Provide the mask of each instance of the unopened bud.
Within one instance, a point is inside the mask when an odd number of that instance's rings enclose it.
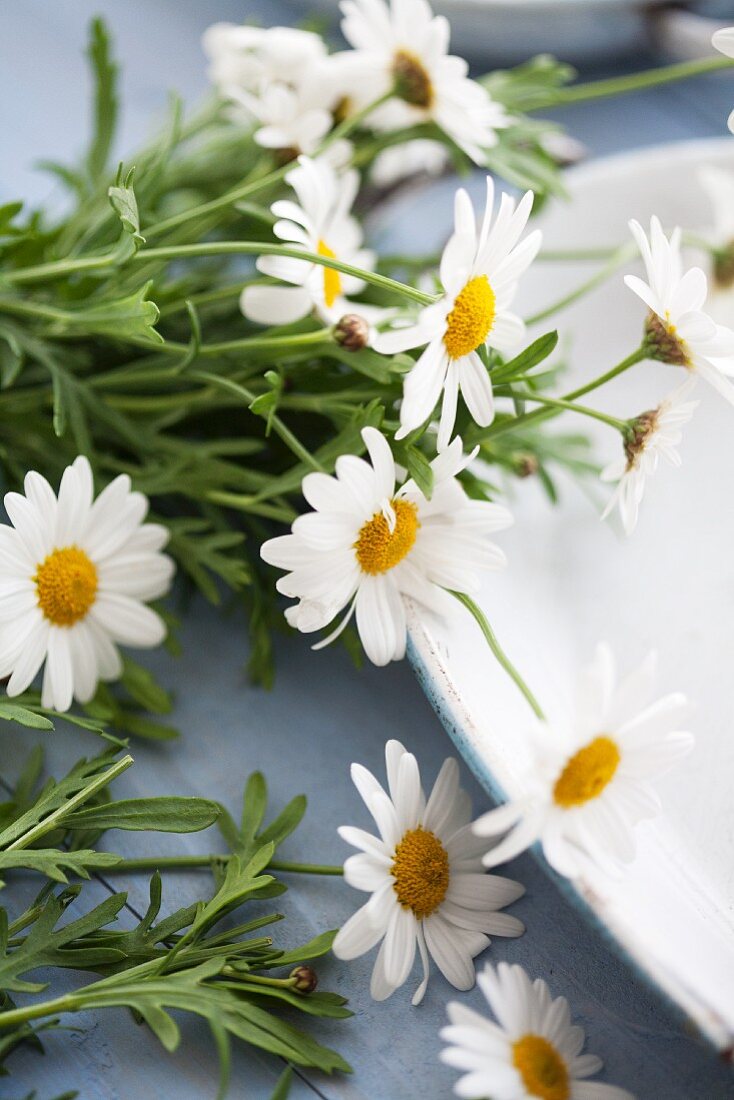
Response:
[[[515,472],[518,477],[525,478],[535,475],[538,471],[539,467],[539,462],[537,457],[531,453],[521,453],[514,456]]]
[[[291,972],[290,978],[294,980],[293,990],[305,995],[315,992],[318,984],[318,980],[316,972],[310,967],[306,965],[300,965]]]
[[[355,313],[351,313],[343,316],[336,324],[334,330],[334,338],[341,346],[350,351],[357,351],[366,347],[369,339],[369,324],[363,317]]]
[[[721,289],[729,289],[734,283],[734,240],[724,248],[716,252],[714,257],[713,272],[714,282],[717,287]]]
[[[667,326],[657,314],[650,312],[645,323],[645,334],[644,345],[648,355],[652,358],[672,365],[689,366],[689,355],[685,345],[676,334],[674,329]]]

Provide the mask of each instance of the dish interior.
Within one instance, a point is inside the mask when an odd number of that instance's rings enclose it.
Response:
[[[734,456],[734,409],[700,381],[694,396],[702,401],[683,438],[681,470],[662,465],[648,486],[636,532],[628,539],[599,517],[609,490],[593,481],[586,489],[560,477],[561,504],[553,508],[532,479],[520,484],[511,503],[516,523],[501,539],[510,568],[487,579],[479,599],[502,642],[550,715],[570,713],[574,675],[602,638],[612,644],[621,671],[634,667],[652,647],[659,652],[659,692],[682,690],[693,703],[689,725],[698,739],[694,755],[659,783],[666,815],[639,828],[639,853],[622,881],[580,880],[577,891],[638,963],[676,1000],[718,1046],[730,1047],[734,1033],[734,750],[730,661],[734,652],[734,502],[731,475]],[[719,140],[669,146],[600,161],[569,173],[572,203],[557,203],[542,219],[545,249],[580,249],[625,242],[631,216],[645,224],[655,212],[665,225],[704,230],[712,217],[697,175],[701,164],[714,164],[734,170],[734,145]],[[414,658],[464,754],[492,794],[522,794],[529,714],[523,699],[486,652],[477,629],[459,612],[443,625],[412,625]],[[618,362],[639,344],[645,306],[624,286],[621,273],[559,317],[534,330],[535,336],[558,323],[567,370],[563,387],[570,389]],[[652,408],[683,380],[682,368],[650,363],[629,372],[586,400],[624,419]],[[589,262],[535,264],[523,288],[520,312],[529,316],[577,286],[597,268]],[[618,434],[589,420],[595,452],[603,464],[617,457]],[[734,292],[716,305],[734,321]],[[642,270],[634,261],[623,270]]]

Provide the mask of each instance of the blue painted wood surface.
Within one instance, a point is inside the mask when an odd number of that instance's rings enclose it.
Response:
[[[246,775],[256,767],[267,773],[275,808],[302,790],[311,804],[304,823],[283,851],[285,858],[339,862],[347,853],[335,830],[341,823],[369,824],[347,776],[353,758],[380,772],[384,739],[396,735],[417,753],[429,783],[451,746],[407,664],[389,669],[354,671],[342,652],[311,653],[302,637],[278,643],[278,681],[273,694],[250,688],[242,672],[247,646],[242,623],[197,604],[185,618],[183,657],[154,654],[148,662],[177,693],[176,721],[185,732],[178,746],[135,745],[136,767],[117,783],[118,796],[172,792],[211,795],[236,810]],[[124,117],[119,152],[136,146],[165,107],[165,90],[173,86],[193,103],[206,86],[198,35],[214,19],[292,20],[287,3],[179,0],[7,0],[0,11],[0,133],[2,137],[1,202],[22,194],[37,202],[50,194],[49,182],[30,168],[36,157],[66,159],[82,146],[88,111],[89,84],[80,59],[88,17],[99,11],[110,21],[124,68]],[[590,1048],[605,1059],[604,1078],[631,1089],[642,1100],[724,1100],[734,1094],[730,1072],[585,924],[532,859],[524,857],[508,868],[529,890],[513,910],[527,922],[528,933],[518,941],[496,941],[486,957],[520,962],[570,999],[576,1020],[586,1027]],[[448,1097],[456,1075],[438,1062],[438,1034],[452,990],[435,974],[422,1007],[410,1008],[410,986],[379,1006],[367,994],[371,958],[347,966],[332,958],[319,967],[323,985],[347,992],[356,1015],[350,1023],[318,1025],[318,1035],[337,1046],[355,1067],[352,1079],[332,1080],[316,1074],[299,1075],[291,1094],[294,1098],[409,1100]],[[216,1059],[206,1028],[188,1022],[181,1050],[171,1057],[122,1011],[75,1020],[81,1031],[48,1038],[46,1058],[27,1050],[12,1057],[13,1077],[0,1080],[0,1097],[18,1098],[37,1088],[39,1100],[75,1087],[83,1098],[198,1100],[215,1092]],[[653,143],[721,133],[734,95],[734,81],[708,78],[684,86],[570,108],[555,115],[596,154]],[[291,945],[347,918],[362,898],[337,879],[298,879],[283,906],[289,920],[281,928]],[[416,248],[419,227],[437,244],[449,227],[453,183],[443,181],[419,198],[408,225],[391,224],[389,240],[393,248]],[[232,1097],[268,1098],[282,1066],[275,1060],[241,1048],[234,1058]],[[128,856],[217,850],[218,837],[214,831],[179,839],[117,834],[114,847]],[[45,739],[52,771],[96,746],[77,731],[64,729]],[[164,899],[172,907],[198,898],[204,879],[195,873],[166,875]],[[0,730],[0,778],[11,780],[19,761],[18,733]],[[129,891],[130,921],[146,907],[146,876],[113,884]],[[487,800],[464,768],[464,781],[480,811]],[[16,904],[32,895],[33,884],[18,880],[12,885]],[[109,886],[100,880],[88,889],[90,903],[103,897]],[[477,990],[463,996],[467,1004],[482,1007]]]

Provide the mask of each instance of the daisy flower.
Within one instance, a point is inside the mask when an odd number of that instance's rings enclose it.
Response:
[[[607,466],[601,473],[602,481],[617,482],[616,488],[602,516],[604,520],[618,504],[625,532],[630,536],[637,525],[639,508],[644,492],[646,479],[655,473],[661,456],[676,467],[682,464],[676,448],[682,440],[682,428],[691,418],[699,402],[686,400],[695,385],[695,379],[690,377],[655,409],[645,412],[631,421],[624,442],[624,455]]]
[[[494,837],[512,830],[483,860],[488,867],[507,861],[540,839],[547,860],[562,876],[575,877],[590,863],[614,874],[635,855],[634,826],[642,819],[657,815],[661,807],[650,781],[687,754],[693,746],[693,736],[678,729],[687,700],[680,694],[671,694],[653,701],[655,657],[652,653],[637,670],[617,687],[613,657],[607,645],[599,645],[592,665],[585,671],[579,686],[574,727],[553,733],[548,728],[539,732],[533,773],[527,777],[528,795],[485,814],[474,826],[477,835]]]
[[[715,48],[729,58],[734,59],[734,27],[723,28],[715,32],[712,38],[712,42]],[[734,133],[734,111],[729,116],[728,123],[729,129]]]
[[[370,461],[346,454],[337,459],[335,477],[318,472],[307,474],[302,483],[303,496],[315,510],[295,519],[291,534],[269,540],[260,549],[264,561],[290,572],[277,582],[278,591],[299,601],[285,611],[289,623],[305,633],[325,628],[346,607],[349,611],[335,632],[315,648],[334,640],[356,611],[356,625],[367,656],[378,666],[404,657],[406,643],[406,617],[404,596],[415,600],[425,608],[441,613],[450,602],[444,588],[474,595],[479,587],[478,570],[501,568],[505,563],[504,553],[485,536],[511,525],[510,513],[501,505],[469,499],[455,476],[468,464],[458,438],[431,463],[434,487],[429,501],[411,479],[396,489],[396,470],[389,444],[379,431],[369,426],[361,431]]]
[[[222,22],[211,25],[203,34],[202,45],[210,64],[209,77],[213,84],[225,95],[236,89],[257,93],[275,82],[295,87],[314,66],[327,57],[326,46],[319,35],[299,29],[287,27],[264,28],[247,25],[236,25]]]
[[[423,175],[431,177],[440,175],[451,161],[448,152],[441,142],[425,139],[416,139],[387,147],[378,154],[371,168],[370,175],[372,182],[379,187],[389,188],[409,177]]]
[[[450,28],[445,17],[434,16],[426,0],[343,0],[340,7],[343,13],[342,32],[354,51],[336,56],[352,74],[351,98],[359,108],[394,89],[397,97],[370,115],[370,123],[380,129],[400,129],[424,122],[433,122],[476,163],[484,164],[487,149],[497,144],[497,130],[507,126],[509,121],[503,109],[482,86],[468,78],[468,65],[463,59],[448,55]]]
[[[489,935],[519,936],[525,928],[517,918],[498,911],[523,896],[524,886],[509,879],[482,873],[483,844],[470,831],[471,806],[468,794],[459,787],[459,769],[455,759],[446,758],[427,801],[423,792],[417,759],[396,740],[390,740],[385,749],[389,795],[368,769],[353,763],[351,777],[379,829],[379,837],[349,825],[338,829],[341,837],[361,852],[346,859],[344,877],[351,887],[371,893],[371,897],[339,931],[332,947],[337,957],[348,960],[361,956],[382,940],[372,974],[371,993],[376,1000],[385,1000],[405,983],[413,967],[417,947],[423,967],[423,978],[413,997],[413,1005],[423,1000],[429,976],[429,953],[446,979],[459,990],[472,988],[475,978],[473,958],[490,944]]]
[[[505,193],[494,217],[494,183],[487,176],[487,196],[481,228],[477,226],[471,201],[464,189],[456,193],[454,233],[444,249],[440,266],[440,278],[444,293],[436,302],[424,307],[414,325],[379,335],[374,342],[375,349],[388,354],[427,345],[405,380],[398,439],[419,427],[431,414],[443,390],[443,401],[439,431],[439,450],[448,444],[454,424],[459,390],[475,423],[486,427],[495,416],[491,381],[478,349],[489,346],[503,353],[512,351],[523,339],[524,323],[510,310],[520,279],[537,254],[542,238],[538,229],[519,242],[533,205],[533,192],[527,192],[518,205]]]
[[[700,375],[730,401],[734,404],[734,385],[727,376],[734,375],[734,330],[716,324],[703,310],[707,294],[707,281],[704,272],[697,266],[684,271],[680,249],[681,241],[680,229],[675,229],[668,240],[657,217],[652,217],[649,241],[642,227],[635,220],[629,223],[646,267],[647,281],[633,275],[625,275],[625,283],[650,308],[645,333],[646,351],[651,357],[670,364],[682,366]]]
[[[12,526],[0,526],[0,677],[8,677],[7,694],[14,697],[28,688],[45,660],[42,693],[42,706],[65,712],[74,698],[84,704],[93,697],[99,680],[116,680],[123,670],[117,644],[147,648],[159,645],[167,631],[161,618],[144,604],[165,594],[170,586],[174,562],[161,552],[169,534],[164,526],[143,523],[149,505],[145,496],[131,490],[129,476],[120,474],[94,501],[92,471],[87,458],[80,456],[64,471],[57,499],[45,477],[29,471],[24,482],[25,495],[10,491],[3,500]]]
[[[571,1024],[569,1004],[564,997],[553,998],[545,981],[536,978],[533,982],[521,966],[500,963],[496,969],[489,963],[478,977],[478,983],[496,1019],[496,1023],[463,1004],[452,1002],[447,1006],[450,1025],[442,1029],[441,1036],[448,1045],[440,1056],[443,1062],[463,1072],[454,1089],[455,1094],[465,1100],[478,1100],[489,1096],[498,1100],[635,1100],[627,1090],[599,1082],[586,1082],[587,1078],[600,1071],[604,1063],[594,1055],[581,1053],[585,1040],[583,1028]]]
[[[286,180],[296,194],[298,201],[278,200],[270,208],[278,220],[273,231],[280,239],[317,254],[366,269],[374,266],[374,254],[362,248],[362,232],[358,222],[350,213],[360,180],[356,172],[348,171],[341,175],[321,159],[314,160],[301,155],[297,167],[287,174]],[[285,325],[300,319],[315,310],[326,322],[333,323],[354,308],[345,296],[359,292],[365,286],[363,281],[330,268],[305,261],[276,256],[260,256],[257,261],[257,269],[292,286],[248,285],[241,296],[241,310],[248,319],[265,324]]]

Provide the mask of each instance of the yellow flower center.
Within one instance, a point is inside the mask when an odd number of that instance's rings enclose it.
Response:
[[[98,577],[96,567],[84,551],[75,546],[53,550],[38,567],[34,579],[38,596],[38,605],[48,620],[58,626],[70,627],[85,617],[95,601],[98,585]]]
[[[482,275],[470,280],[455,299],[453,307],[447,318],[447,325],[443,340],[449,355],[453,360],[467,355],[485,341],[492,327],[495,316],[495,295],[486,276]]]
[[[357,541],[354,545],[358,562],[363,572],[372,575],[385,573],[402,561],[412,548],[415,542],[419,523],[416,505],[411,502],[403,500],[393,500],[392,504],[395,514],[395,526],[391,532],[386,517],[381,513],[377,513],[361,527]]]
[[[342,283],[340,273],[334,269],[324,266],[323,269],[323,286],[325,302],[327,307],[331,308],[342,290]],[[336,254],[322,238],[318,241],[317,251],[318,255],[331,259],[336,259]]]
[[[621,759],[621,755],[617,745],[611,738],[601,734],[575,753],[568,761],[554,785],[553,796],[556,804],[564,808],[579,806],[598,797],[614,777]]]
[[[395,94],[411,105],[425,109],[431,108],[434,102],[435,95],[430,76],[420,58],[410,50],[400,49],[395,54],[393,58],[392,73],[395,85]]]
[[[521,1077],[527,1093],[542,1100],[569,1100],[571,1095],[567,1065],[551,1043],[542,1036],[529,1033],[512,1044],[513,1062]]]
[[[430,831],[420,827],[406,832],[396,848],[391,871],[395,879],[394,888],[401,906],[412,910],[416,918],[420,920],[430,916],[444,900],[449,884],[449,861],[447,852],[438,838]]]

